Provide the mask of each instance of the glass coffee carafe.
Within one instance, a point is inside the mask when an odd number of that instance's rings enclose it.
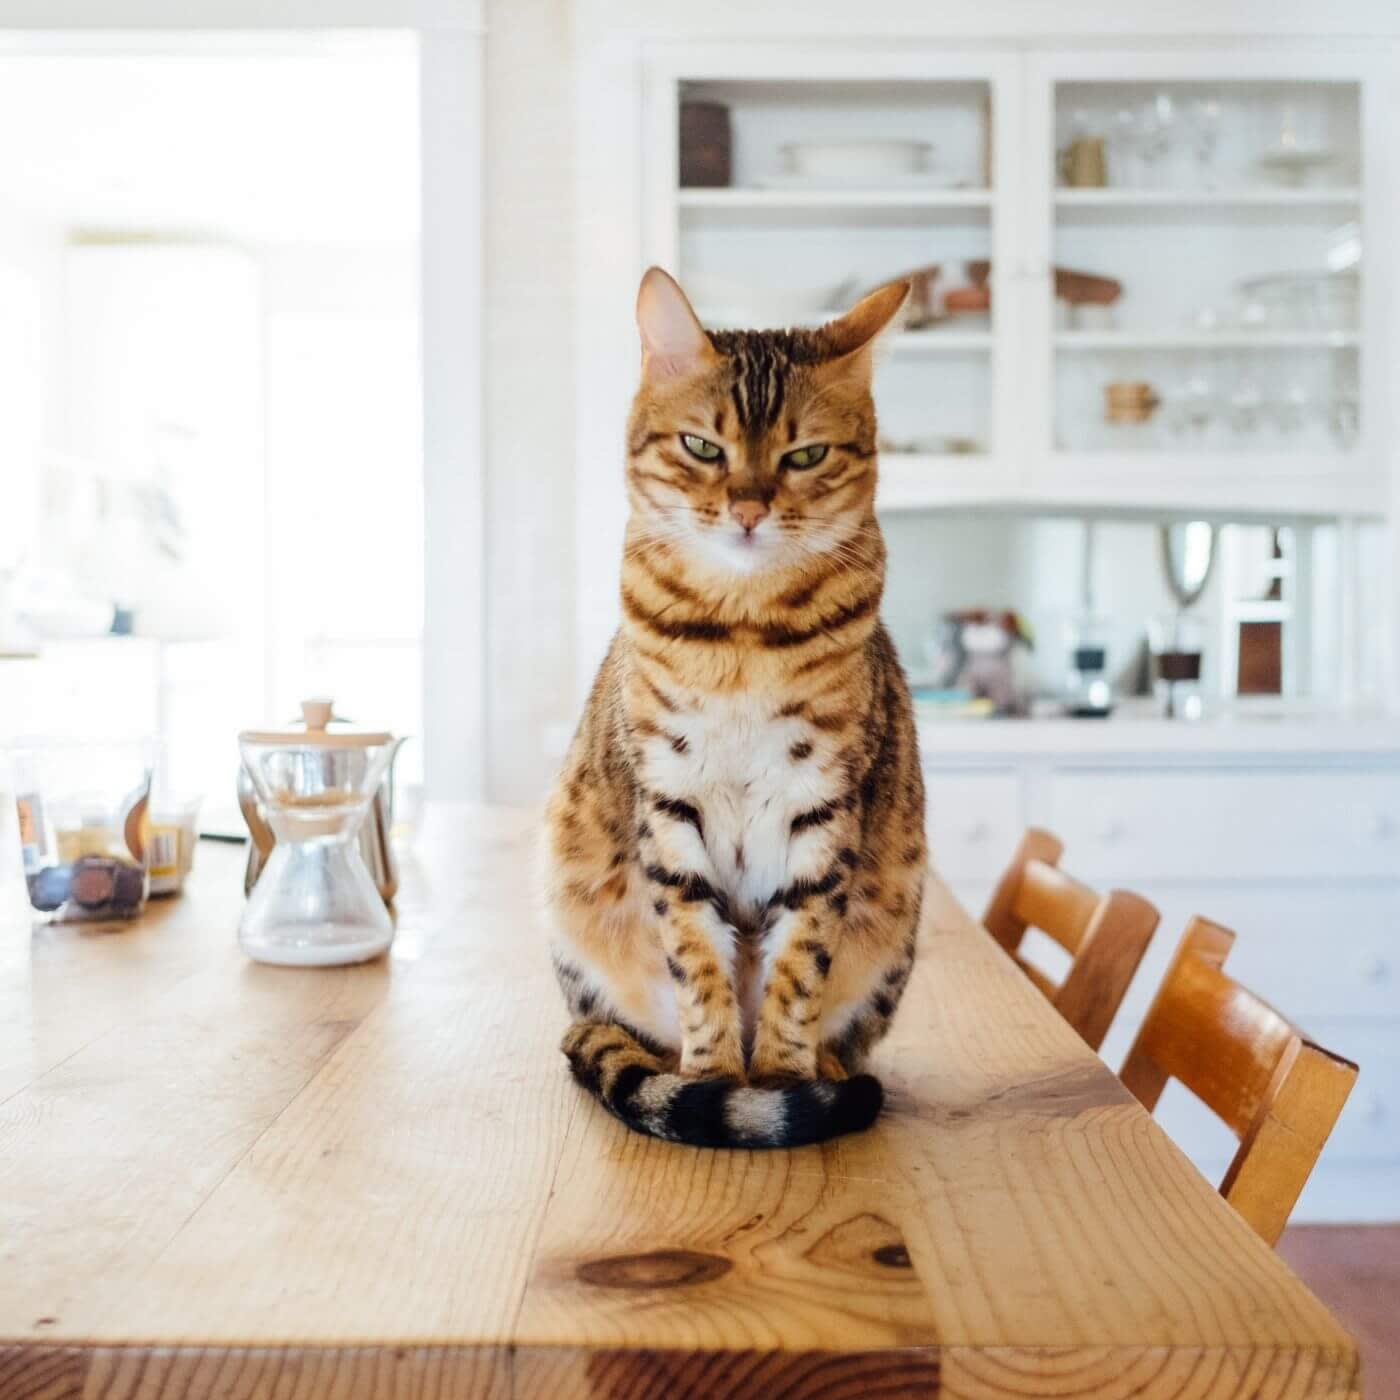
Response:
[[[401,742],[385,732],[363,732],[332,721],[330,701],[307,701],[303,706],[306,729],[283,732],[247,730],[238,736],[242,760],[276,840],[266,865],[248,899],[239,928],[240,945],[254,960],[281,965],[328,966],[360,962],[383,954],[394,939],[394,922],[363,860],[357,838],[375,794]]]
[[[1164,718],[1194,720],[1201,719],[1203,711],[1202,681],[1204,644],[1206,629],[1201,619],[1185,612],[1149,619],[1148,634],[1153,666],[1154,693]]]

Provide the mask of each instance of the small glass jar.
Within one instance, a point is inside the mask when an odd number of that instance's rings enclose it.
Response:
[[[148,864],[150,872],[150,891],[153,896],[178,894],[191,871],[198,837],[197,824],[200,802],[198,797],[178,799],[158,794],[152,804],[151,837],[148,847]]]

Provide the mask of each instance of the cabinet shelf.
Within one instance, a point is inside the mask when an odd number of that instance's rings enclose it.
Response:
[[[1386,508],[1388,486],[1356,453],[1254,450],[1225,451],[1149,448],[1138,451],[1094,450],[1052,452],[1035,470],[1036,483],[1028,495],[1067,508],[1218,513],[1236,521],[1274,520],[1283,515],[1334,515],[1381,516]]]
[[[932,454],[882,451],[880,455],[876,503],[878,511],[890,512],[993,505],[1006,499],[1008,487],[1003,468],[986,453],[950,454]]]
[[[913,511],[983,509],[1077,514],[1087,509],[1104,518],[1140,518],[1142,514],[1195,512],[1222,516],[1234,521],[1276,521],[1282,515],[1330,515],[1383,516],[1386,506],[1386,487],[1351,457],[1328,453],[1220,452],[1056,452],[1037,466],[1032,480],[1011,471],[1004,459],[991,454],[938,455],[881,452],[876,507],[883,514]],[[1164,459],[1172,461],[1172,471],[1161,471]],[[1319,493],[1319,482],[1325,482],[1325,506]]]
[[[1127,188],[1057,189],[1052,193],[1056,222],[1063,226],[1127,225],[1168,229],[1187,224],[1256,226],[1285,219],[1298,224],[1329,222],[1355,214],[1361,202],[1360,191],[1354,187],[1312,188],[1261,187],[1217,190],[1199,189],[1168,190]]]
[[[1159,210],[1165,208],[1291,208],[1331,208],[1358,204],[1361,196],[1357,187],[1323,188],[1262,187],[1218,190],[1210,189],[1154,189],[1118,188],[1055,189],[1054,204],[1063,208]]]
[[[680,188],[676,194],[681,209],[845,209],[898,208],[989,207],[993,198],[991,190],[957,188],[789,189],[727,188]]]
[[[687,226],[778,226],[819,216],[826,223],[845,226],[870,226],[910,224],[972,222],[985,224],[993,207],[994,194],[988,189],[902,188],[888,189],[825,189],[683,188],[676,192],[678,212]]]
[[[1360,344],[1360,334],[1355,331],[1297,331],[1137,332],[1113,331],[1066,331],[1055,334],[1054,343],[1057,349],[1072,351],[1166,350],[1201,351],[1319,349],[1341,350],[1355,348]]]

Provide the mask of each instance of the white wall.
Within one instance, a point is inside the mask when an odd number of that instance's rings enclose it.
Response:
[[[0,478],[3,482],[4,503],[0,513],[0,570],[11,569],[28,558],[39,524],[39,486],[38,455],[42,444],[56,439],[63,414],[56,370],[63,356],[62,309],[64,295],[63,230],[0,200],[0,379],[4,386],[5,405],[0,423]]]
[[[411,242],[375,245],[279,245],[260,248],[267,369],[266,453],[269,605],[264,613],[269,664],[267,716],[280,723],[307,693],[336,694],[339,711],[360,722],[413,737],[395,767],[400,782],[417,783],[423,775],[422,647],[423,501],[420,461],[417,247]],[[312,556],[302,541],[303,521],[314,510],[320,538],[339,541],[344,566],[329,569],[325,555]]]
[[[915,513],[889,516],[882,522],[890,557],[883,613],[908,671],[916,674],[925,668],[924,644],[941,614],[952,609],[978,607],[1017,609],[1028,619],[1037,639],[1030,669],[1040,690],[1056,691],[1066,679],[1066,625],[1080,618],[1086,525],[1082,519],[1003,513],[946,515]],[[1115,676],[1129,665],[1143,639],[1147,618],[1175,610],[1160,567],[1156,523],[1102,520],[1095,525],[1092,588],[1095,609],[1109,625],[1110,667]],[[1216,571],[1198,607],[1211,622],[1206,666],[1213,664],[1221,581]]]
[[[486,16],[485,313],[484,369],[486,490],[488,794],[497,801],[536,801],[557,764],[542,741],[550,727],[572,722],[574,707],[574,474],[573,83],[569,0],[491,0]]]
[[[1012,517],[961,515],[951,518],[925,513],[910,513],[891,517],[882,522],[889,558],[883,617],[895,641],[907,671],[914,675],[926,670],[925,643],[932,635],[935,622],[947,611],[969,607],[1014,608],[1023,601],[1016,596],[1015,568],[1020,534]]]

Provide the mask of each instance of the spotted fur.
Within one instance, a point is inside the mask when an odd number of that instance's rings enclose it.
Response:
[[[601,668],[548,808],[546,876],[557,976],[574,1021],[562,1045],[576,1079],[633,1129],[704,1146],[793,1146],[868,1127],[881,1109],[881,1086],[860,1067],[888,1028],[912,970],[925,866],[922,783],[907,685],[878,613],[886,554],[873,511],[876,426],[870,387],[872,342],[902,304],[904,284],[883,289],[822,330],[704,333],[671,279],[653,269],[638,298],[644,373],[627,428],[629,517],[621,578],[622,625]],[[788,454],[819,443],[827,449],[819,463],[794,467]],[[686,447],[686,434],[721,451],[711,462]]]

